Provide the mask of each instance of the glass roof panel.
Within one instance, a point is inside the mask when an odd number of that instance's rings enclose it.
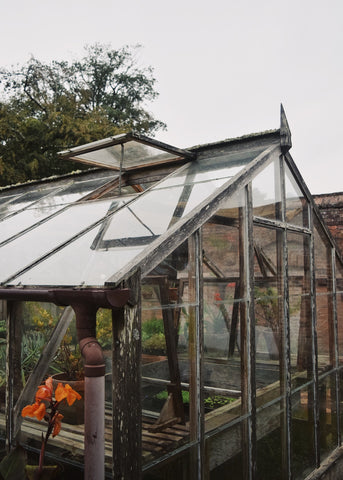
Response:
[[[25,193],[16,195],[11,201],[6,203],[2,206],[0,202],[0,218],[10,215],[23,209],[33,204],[42,198],[53,193],[58,188],[55,184],[47,186],[31,188],[27,191]]]
[[[8,284],[23,285],[103,286],[105,281],[140,253],[145,247],[206,198],[241,170],[262,151],[262,149],[245,152],[245,155],[240,154],[240,162],[237,161],[237,154],[227,155],[213,159],[206,159],[194,161],[181,168],[149,190],[140,195],[134,200],[107,217],[100,223],[79,236],[70,243],[35,265],[24,273],[11,280]]]
[[[1,208],[6,204],[13,200],[14,198],[18,196],[18,193],[14,194],[9,194],[8,190],[7,192],[0,192],[0,208]]]
[[[44,207],[69,204],[80,199],[117,176],[114,172],[104,172],[94,178],[89,178],[90,175],[70,177],[52,183],[32,186],[26,184],[19,188],[17,194],[10,196],[0,196],[0,219],[29,208],[39,210]]]
[[[56,248],[68,241],[88,227],[101,219],[111,210],[117,208],[122,204],[124,200],[117,201],[109,200],[84,203],[71,206],[52,218],[6,244],[0,247],[0,282],[4,282],[7,278],[12,276]],[[51,271],[51,278],[55,274]],[[62,270],[65,267],[61,265]]]
[[[108,177],[101,176],[100,178],[84,180],[79,179],[75,181],[70,179],[64,183],[64,187],[59,186],[59,189],[53,189],[54,194],[51,196],[51,189],[47,190],[50,194],[45,195],[37,201],[28,204],[26,208],[21,208],[16,212],[12,212],[12,215],[8,215],[0,220],[0,243],[7,241],[13,236],[18,234],[28,228],[30,228],[74,202],[81,199],[88,194],[109,181]]]
[[[133,258],[143,250],[145,246],[111,249],[110,255],[106,249],[100,250],[91,248],[99,232],[99,227],[95,227],[64,248],[18,277],[8,284],[17,285],[33,285],[50,286],[54,285],[63,286],[81,286],[85,285],[102,286],[112,273],[123,267]]]

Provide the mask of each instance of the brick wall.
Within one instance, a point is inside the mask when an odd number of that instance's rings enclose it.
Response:
[[[341,253],[343,253],[343,192],[336,193],[316,195],[315,194],[314,199],[321,212],[322,215],[326,223],[329,228],[331,233],[335,239],[339,248],[341,249]]]

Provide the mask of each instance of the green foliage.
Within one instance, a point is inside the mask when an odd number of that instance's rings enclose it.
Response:
[[[6,321],[4,320],[0,320],[0,338],[6,338]]]
[[[53,362],[51,366],[52,370],[56,373],[64,373],[67,379],[72,380],[81,380],[84,376],[83,363],[79,345],[72,343],[72,336],[67,332],[62,341]]]
[[[106,45],[97,44],[85,47],[86,54],[82,59],[71,61],[53,61],[48,65],[32,57],[26,64],[15,68],[0,70],[0,160],[0,184],[5,185],[67,172],[81,167],[72,162],[64,162],[56,158],[56,153],[62,150],[127,131],[134,130],[140,133],[151,134],[165,125],[151,116],[143,107],[145,102],[154,100],[157,94],[154,88],[155,80],[152,69],[139,67],[135,55],[139,47],[125,47],[115,50]]]
[[[97,339],[102,347],[105,349],[108,349],[112,347],[112,310],[108,309],[104,309],[100,308],[97,313],[96,327]]]
[[[142,342],[143,350],[144,351],[146,351],[158,353],[164,352],[166,348],[165,337],[166,336],[162,333],[158,333],[154,334],[149,338]]]
[[[159,353],[165,351],[166,347],[164,330],[163,321],[160,319],[153,318],[149,320],[142,323],[142,345],[143,351],[147,351],[155,353]]]
[[[205,407],[209,409],[215,409],[233,402],[237,399],[218,395],[211,395],[204,400]],[[165,400],[168,398],[168,394],[167,390],[162,390],[155,395],[155,398],[159,400]],[[190,400],[190,395],[188,390],[182,390],[182,398],[184,404],[189,404]]]
[[[153,335],[156,334],[164,334],[164,329],[163,322],[161,319],[153,318],[151,319],[143,322],[142,325],[142,339],[143,343]]]
[[[46,338],[44,334],[36,331],[34,331],[25,334],[22,339],[21,359],[22,377],[24,385],[29,375],[36,364],[44,347],[46,343]]]
[[[255,302],[258,307],[255,312],[257,321],[263,321],[267,323],[273,330],[278,325],[280,312],[279,313],[280,305],[279,307],[280,299],[276,288],[272,287],[265,287],[263,288],[255,287]]]
[[[205,407],[211,409],[219,408],[220,407],[231,403],[235,401],[236,399],[234,398],[217,395],[207,397],[204,401]]]
[[[163,390],[155,395],[155,398],[161,400],[166,400],[168,397],[168,392],[165,390]],[[186,390],[182,390],[182,399],[184,404],[189,404],[190,398],[189,393],[190,392]]]
[[[22,358],[21,362],[23,383],[27,378],[36,364],[45,345],[48,341],[62,311],[59,309],[53,310],[38,302],[26,302],[24,311],[25,323],[24,333],[22,343]],[[79,347],[77,343],[75,323],[71,323],[62,341],[54,359],[50,366],[53,373],[64,373],[69,379],[78,380],[83,378],[83,363]]]
[[[0,387],[2,387],[6,382],[6,340],[2,338],[0,338]]]

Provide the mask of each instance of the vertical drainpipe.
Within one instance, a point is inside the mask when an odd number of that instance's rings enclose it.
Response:
[[[76,325],[79,344],[84,364],[85,386],[85,449],[84,453],[85,471],[84,480],[94,480],[103,479],[105,474],[105,451],[104,447],[105,423],[105,412],[104,408],[105,402],[105,363],[103,353],[101,347],[96,339],[96,318],[97,306],[81,304],[72,305],[75,312],[76,318]]]

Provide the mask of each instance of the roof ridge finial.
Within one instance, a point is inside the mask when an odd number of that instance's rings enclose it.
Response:
[[[285,112],[285,111],[281,102],[280,107],[280,140],[282,153],[287,153],[292,146],[291,133]]]

